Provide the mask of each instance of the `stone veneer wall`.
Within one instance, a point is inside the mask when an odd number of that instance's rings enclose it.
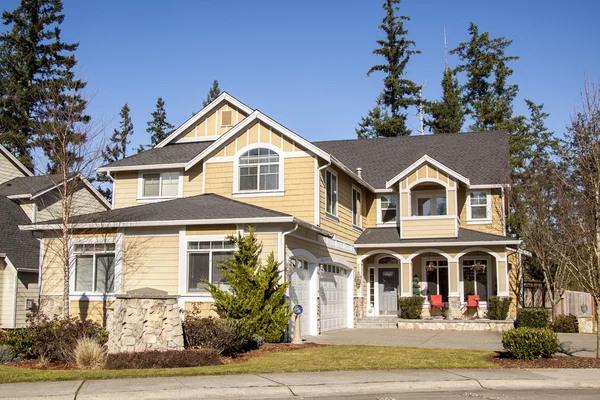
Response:
[[[113,310],[109,314],[107,328],[109,339],[107,344],[109,353],[124,352],[139,352],[149,350],[176,350],[183,349],[184,345],[183,331],[180,316],[180,309],[175,296],[157,296],[151,298],[143,295],[118,296],[113,305]]]
[[[59,295],[57,296],[45,295],[41,295],[40,298],[40,303],[39,312],[51,318],[55,316],[62,316],[64,307],[63,300],[63,296]]]
[[[356,326],[357,321],[365,316],[365,301],[364,297],[354,297],[354,325]]]

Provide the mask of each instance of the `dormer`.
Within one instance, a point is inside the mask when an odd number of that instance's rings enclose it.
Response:
[[[456,172],[426,154],[391,180],[386,183],[386,187],[399,193],[398,202],[400,235],[402,239],[434,238],[452,238],[457,237],[460,223],[458,204],[458,189],[461,184],[469,187],[469,179]]]

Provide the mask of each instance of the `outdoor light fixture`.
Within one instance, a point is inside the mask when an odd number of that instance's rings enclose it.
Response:
[[[427,267],[427,271],[429,272],[433,272],[434,271],[436,266],[435,265],[433,261],[429,261],[426,266]]]
[[[319,264],[318,275],[320,279],[324,278],[325,274],[325,269],[323,264]]]
[[[486,269],[486,264],[481,262],[482,261],[478,260],[473,264],[474,271],[475,270],[479,272],[484,272]]]

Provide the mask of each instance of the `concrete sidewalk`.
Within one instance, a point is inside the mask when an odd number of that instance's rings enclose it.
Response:
[[[303,338],[307,341],[311,342],[336,345],[347,344],[383,346],[395,346],[425,348],[462,349],[471,350],[503,351],[502,340],[502,334],[497,332],[479,331],[470,332],[447,330],[409,330],[387,329],[345,329],[331,332],[325,332],[318,336],[308,336]],[[596,341],[596,334],[571,334],[559,333],[558,336],[561,343],[561,353],[583,357],[595,357]]]
[[[600,389],[600,369],[481,370],[458,369],[452,370],[347,371],[335,372],[235,375],[109,380],[51,382],[8,384],[0,385],[0,398],[41,399],[60,400],[109,399],[114,400],[127,399],[221,399],[242,398],[246,399],[302,397],[327,397],[396,392],[473,391],[498,390],[502,391],[548,389]]]

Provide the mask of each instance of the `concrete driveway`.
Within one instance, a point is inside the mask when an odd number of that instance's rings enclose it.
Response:
[[[445,330],[441,331],[427,330],[368,329],[346,329],[324,333],[318,336],[308,336],[304,338],[306,341],[327,344],[349,344],[383,346],[394,346],[424,348],[460,349],[495,351],[503,351],[502,334],[497,332],[465,331],[459,331]],[[563,354],[586,357],[595,357],[596,341],[596,336],[591,334],[558,334]]]

